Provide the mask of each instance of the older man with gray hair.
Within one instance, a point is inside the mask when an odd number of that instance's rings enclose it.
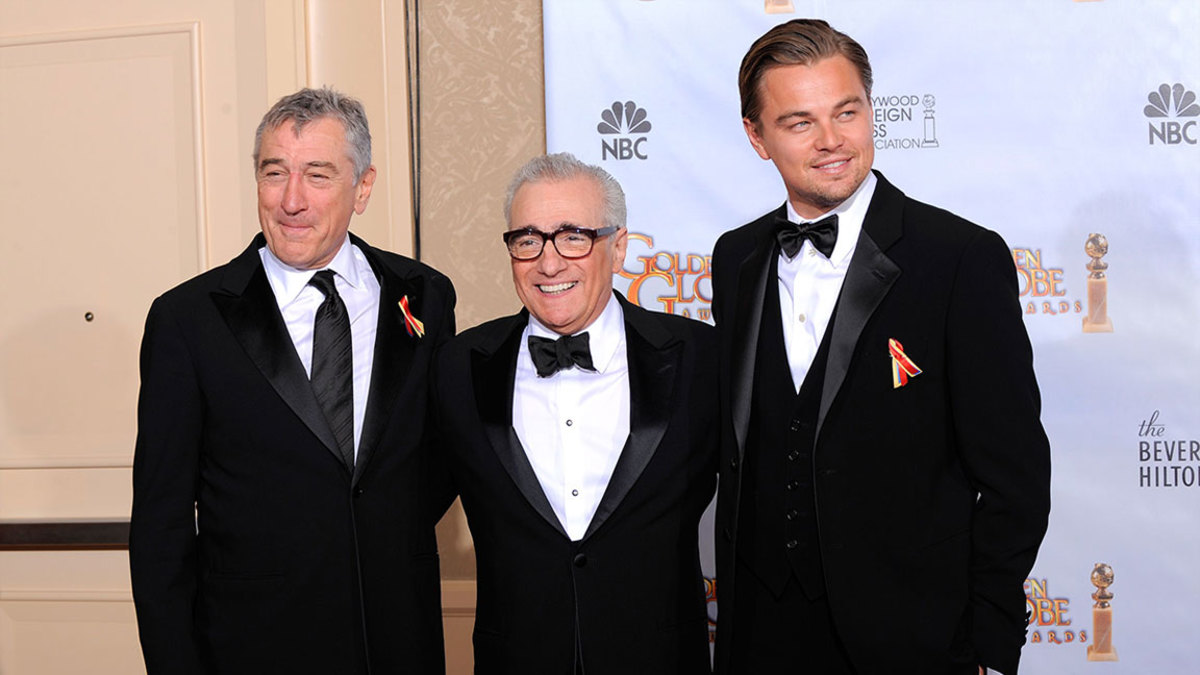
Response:
[[[153,301],[143,338],[130,545],[132,581],[142,647],[148,673],[294,674],[444,673],[438,566],[434,524],[452,496],[431,488],[426,433],[427,375],[435,347],[453,333],[454,290],[446,277],[415,261],[371,247],[347,231],[353,215],[365,212],[375,178],[367,120],[361,104],[331,89],[305,89],[281,99],[264,117],[255,137],[254,163],[261,234],[234,260],[176,287]]]
[[[646,675],[696,674],[709,671],[704,592],[697,545],[699,520],[714,491],[717,439],[714,329],[697,321],[643,310],[612,289],[612,275],[622,268],[627,240],[624,193],[609,173],[564,154],[534,158],[516,174],[508,192],[504,238],[522,311],[466,331],[440,351],[435,367],[435,407],[443,433],[442,448],[463,503],[477,551],[478,595],[474,640],[476,673]]]

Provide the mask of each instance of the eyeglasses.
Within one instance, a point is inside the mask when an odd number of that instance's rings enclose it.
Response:
[[[597,238],[612,234],[620,228],[614,226],[592,229],[567,224],[552,232],[544,232],[531,226],[505,232],[503,238],[511,257],[518,260],[530,260],[538,258],[543,252],[546,241],[552,241],[556,250],[561,257],[569,259],[582,258],[590,253]]]

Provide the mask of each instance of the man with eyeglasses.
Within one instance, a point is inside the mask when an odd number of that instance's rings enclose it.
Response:
[[[715,330],[702,322],[640,309],[612,289],[612,275],[621,269],[626,249],[625,202],[621,187],[607,172],[564,153],[535,158],[518,171],[507,192],[505,240],[522,312],[475,327],[445,345],[435,364],[435,402],[449,474],[461,496],[475,544],[478,578],[474,643],[476,672],[608,675],[709,673],[704,592],[697,543],[699,520],[714,491],[717,425]]]

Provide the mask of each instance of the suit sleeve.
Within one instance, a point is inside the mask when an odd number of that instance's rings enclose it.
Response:
[[[133,500],[129,548],[132,584],[141,643],[148,673],[203,673],[194,634],[194,608],[198,576],[195,512],[196,489],[203,420],[203,403],[196,375],[195,364],[181,329],[161,298],[153,303],[147,319],[140,357],[141,387],[138,402],[138,427],[133,470]]]
[[[1050,503],[1050,449],[1040,421],[1040,397],[1033,369],[1031,346],[1022,320],[1016,276],[1009,249],[997,234],[982,230],[968,246],[957,273],[951,298],[948,343],[948,372],[955,438],[969,479],[978,495],[972,526],[970,619],[972,641],[981,664],[1005,673],[1016,673],[1027,624],[1023,584],[1033,564],[1047,525]]]
[[[436,378],[439,369],[437,365],[446,342],[456,334],[456,327],[454,311],[456,300],[455,290],[448,278],[440,275],[435,279],[442,295],[447,299],[443,305],[442,330],[437,337],[429,375],[429,406],[430,410],[427,433],[430,450],[431,503],[433,508],[432,518],[434,523],[438,522],[445,514],[457,496],[457,490],[454,485],[448,469],[442,424],[437,395]]]

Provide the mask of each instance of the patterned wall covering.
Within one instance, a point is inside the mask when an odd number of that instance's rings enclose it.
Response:
[[[514,0],[502,3],[482,3],[472,0],[445,0],[414,2],[417,21],[417,49],[419,201],[421,259],[451,277],[458,293],[457,320],[460,330],[515,311],[521,306],[512,288],[508,259],[501,242],[504,191],[513,172],[529,158],[545,151],[543,87],[542,13],[540,0]],[[463,514],[457,504],[439,527],[443,579],[474,579],[475,573],[473,550]]]

